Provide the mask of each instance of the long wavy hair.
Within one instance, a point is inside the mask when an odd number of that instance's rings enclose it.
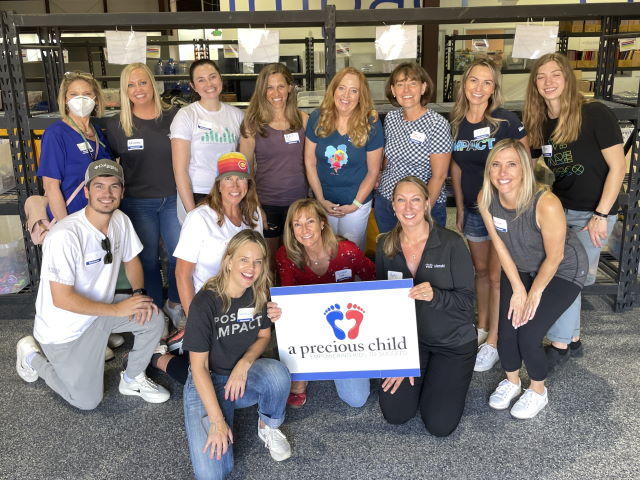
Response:
[[[411,80],[426,84],[425,92],[421,96],[420,102],[423,107],[426,107],[433,97],[434,89],[434,82],[424,68],[414,62],[405,62],[396,66],[388,78],[385,85],[385,95],[391,104],[396,107],[400,106],[392,92],[391,87],[395,85],[398,81],[405,79]]]
[[[295,237],[293,222],[303,210],[309,217],[316,217],[319,223],[324,223],[321,233],[321,239],[324,247],[328,249],[330,253],[330,258],[334,258],[338,250],[338,238],[333,231],[329,223],[327,215],[324,209],[316,199],[310,198],[306,198],[297,200],[289,207],[284,228],[283,243],[286,250],[287,256],[300,270],[304,269],[306,259],[308,258],[304,247]]]
[[[385,234],[380,235],[383,239],[383,252],[385,256],[393,257],[402,251],[401,243],[400,239],[402,231],[402,226],[399,220],[392,230]],[[429,201],[429,196],[426,184],[419,178],[415,176],[407,176],[397,182],[393,190],[392,198],[394,202],[396,193],[399,186],[403,183],[411,183],[418,187],[421,193],[424,197],[425,201]],[[433,220],[430,213],[430,207],[424,211],[424,219],[428,224],[430,230],[433,226]]]
[[[60,85],[57,100],[60,115],[63,119],[68,117],[68,110],[66,97],[70,84],[77,80],[82,80],[89,84],[92,89],[95,96],[95,106],[91,116],[100,117],[104,116],[105,103],[102,91],[100,86],[93,76],[89,73],[78,71],[65,73],[62,81]]]
[[[212,277],[203,285],[203,289],[211,291],[221,297],[224,312],[229,310],[232,300],[226,289],[229,283],[230,275],[230,262],[233,257],[245,244],[250,243],[256,244],[260,247],[263,257],[263,267],[258,277],[253,283],[251,287],[253,292],[254,304],[254,315],[260,313],[263,309],[268,301],[269,289],[271,285],[271,275],[268,267],[269,263],[268,250],[265,241],[261,234],[253,230],[245,229],[236,234],[229,242],[222,258],[220,269],[218,273]]]
[[[247,179],[248,185],[247,192],[244,198],[241,200],[239,205],[242,216],[242,221],[252,229],[258,225],[260,214],[260,204],[258,198],[255,181],[251,178]],[[221,177],[216,177],[214,184],[209,193],[199,204],[205,204],[215,211],[218,217],[217,222],[219,226],[223,226],[225,216],[223,206],[222,198],[220,190]]]
[[[560,110],[557,125],[551,135],[550,141],[554,144],[566,144],[576,141],[579,135],[582,123],[582,105],[588,101],[578,89],[577,80],[566,56],[558,53],[551,53],[542,56],[534,63],[528,81],[524,103],[523,122],[527,131],[529,143],[534,148],[540,148],[545,140],[543,136],[543,125],[547,117],[548,110],[544,99],[538,91],[536,80],[539,68],[549,62],[554,61],[559,66],[565,81],[564,89],[560,97]]]
[[[354,75],[358,78],[360,85],[359,100],[355,109],[351,114],[348,121],[347,134],[351,138],[351,142],[355,147],[360,148],[366,144],[368,136],[372,127],[372,123],[378,119],[378,114],[374,109],[373,102],[369,86],[366,78],[360,70],[352,67],[346,67],[338,72],[331,81],[327,89],[320,107],[320,114],[315,132],[318,137],[325,138],[336,130],[337,111],[335,106],[334,97],[335,92],[345,75],[350,74]]]
[[[495,144],[489,155],[485,166],[482,187],[479,198],[479,209],[488,210],[494,198],[498,193],[496,187],[492,184],[490,176],[491,165],[494,158],[502,152],[509,149],[515,150],[519,159],[522,170],[522,182],[516,198],[516,217],[520,216],[530,205],[536,193],[541,190],[546,190],[549,188],[536,182],[528,151],[518,139],[504,139]]]
[[[132,108],[128,93],[129,76],[136,70],[141,70],[146,73],[153,91],[153,98],[155,113],[155,119],[161,118],[163,112],[172,107],[161,100],[153,74],[147,65],[143,63],[137,62],[129,64],[123,68],[120,77],[120,98],[121,102],[120,113],[120,124],[126,137],[132,136],[134,127],[132,115]]]
[[[498,68],[494,62],[487,58],[480,58],[469,64],[465,70],[461,80],[456,88],[456,95],[455,102],[450,117],[452,136],[455,140],[458,135],[461,123],[465,118],[469,110],[469,102],[465,93],[465,85],[470,75],[473,68],[477,66],[485,67],[490,70],[494,84],[494,91],[489,99],[487,107],[484,112],[484,122],[490,126],[491,136],[499,129],[500,123],[505,120],[495,118],[491,115],[497,108],[501,107],[504,101],[501,86],[501,74]]]
[[[293,77],[287,67],[279,63],[272,63],[265,66],[260,72],[256,82],[256,86],[251,98],[249,107],[247,109],[241,127],[241,133],[244,138],[258,134],[262,136],[266,136],[265,127],[272,121],[273,117],[272,107],[266,97],[269,77],[278,74],[282,75],[289,88],[284,114],[289,126],[288,131],[296,131],[302,128],[303,123],[301,113],[297,106],[297,94]]]

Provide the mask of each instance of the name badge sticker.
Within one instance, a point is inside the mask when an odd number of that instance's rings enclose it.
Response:
[[[291,132],[293,133],[284,134],[284,139],[287,144],[293,144],[300,143],[300,140],[298,132]]]
[[[201,130],[206,130],[210,131],[213,130],[213,123],[211,122],[206,121],[202,120],[198,120],[197,124],[197,128]]]
[[[494,226],[498,231],[502,232],[506,232],[508,231],[507,222],[505,219],[503,219],[493,216],[493,220]]]
[[[89,144],[87,147],[87,143],[83,142],[79,143],[78,142],[77,146],[81,153],[85,154],[87,153],[91,153],[93,152],[93,148]]]
[[[480,129],[475,129],[473,133],[474,135],[474,139],[478,140],[479,139],[484,139],[489,137],[490,133],[490,127],[486,126],[488,127],[478,128]]]
[[[254,309],[252,308],[239,308],[237,314],[237,322],[244,322],[251,321],[253,318],[253,313]]]
[[[344,269],[335,272],[335,278],[336,282],[340,282],[346,280],[350,280],[352,277],[352,270],[350,269]]]
[[[129,151],[136,150],[144,150],[144,139],[140,138],[141,139],[129,139],[127,142],[127,146]]]
[[[393,271],[389,271],[387,272],[388,280],[399,280],[403,278],[403,276],[402,272]]]
[[[552,145],[548,145],[542,145],[542,152],[544,157],[551,157],[552,155]]]
[[[417,131],[413,131],[410,136],[410,139],[413,143],[422,144],[425,142],[426,138],[426,134],[422,132]]]

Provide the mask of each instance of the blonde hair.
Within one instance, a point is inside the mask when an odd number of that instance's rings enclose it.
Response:
[[[241,200],[239,205],[243,222],[253,230],[258,224],[260,213],[260,205],[257,194],[255,182],[251,177],[247,179],[248,185],[247,192],[244,198]],[[215,211],[218,217],[217,222],[219,226],[223,226],[225,217],[224,212],[222,198],[219,186],[222,178],[218,175],[209,193],[199,204],[205,204]]]
[[[587,101],[579,90],[575,75],[566,56],[558,53],[551,53],[542,56],[534,63],[528,80],[524,104],[523,122],[527,131],[529,143],[534,148],[540,148],[545,140],[543,136],[543,125],[547,117],[547,106],[545,100],[538,91],[536,80],[539,68],[549,62],[554,61],[559,66],[565,81],[564,89],[560,96],[560,110],[557,124],[549,139],[555,144],[565,144],[577,141],[582,123],[582,105]]]
[[[487,58],[480,58],[468,65],[464,72],[461,80],[456,87],[456,96],[454,105],[450,115],[450,120],[452,133],[452,137],[456,139],[459,133],[459,129],[469,110],[469,102],[465,93],[465,85],[474,67],[479,66],[487,68],[490,70],[494,84],[494,90],[488,101],[488,105],[484,112],[484,122],[491,126],[491,136],[499,129],[500,123],[506,121],[492,117],[491,115],[497,108],[501,107],[504,101],[501,88],[501,74],[495,63],[491,60]]]
[[[273,118],[272,107],[266,97],[269,77],[278,74],[282,75],[286,83],[290,88],[285,106],[284,114],[289,126],[288,131],[296,131],[302,128],[303,123],[301,113],[297,106],[297,94],[293,77],[287,67],[279,63],[272,63],[265,66],[260,72],[256,82],[256,86],[251,98],[249,107],[247,109],[241,127],[241,133],[244,138],[257,134],[266,136],[264,127],[270,123]]]
[[[289,207],[284,227],[283,242],[288,257],[299,269],[303,270],[307,256],[304,246],[296,239],[293,227],[293,222],[300,212],[304,211],[310,216],[315,216],[324,226],[321,231],[321,238],[323,246],[329,250],[330,254],[330,258],[334,258],[338,250],[338,238],[334,233],[329,223],[327,215],[324,209],[316,199],[310,198],[298,199]]]
[[[399,220],[392,230],[385,234],[380,235],[383,239],[383,252],[385,256],[392,257],[401,252],[402,248],[400,238],[402,231],[402,226]],[[393,190],[392,199],[395,200],[396,191],[401,183],[411,183],[418,187],[421,193],[424,197],[425,201],[429,201],[429,196],[426,184],[419,178],[415,176],[407,176],[397,182]],[[430,209],[425,209],[424,216],[425,221],[428,223],[430,230],[433,226],[433,220],[430,213]]]
[[[168,110],[172,107],[161,100],[153,74],[147,65],[143,63],[136,62],[127,65],[123,69],[120,76],[120,98],[121,102],[120,117],[120,124],[126,137],[132,136],[134,127],[133,122],[131,104],[128,93],[129,76],[136,70],[142,70],[147,74],[153,91],[153,97],[156,119],[161,117],[164,110]]]
[[[236,253],[240,249],[247,243],[252,243],[256,244],[260,247],[263,258],[263,267],[258,277],[253,283],[251,287],[253,293],[254,305],[254,315],[260,313],[263,309],[268,301],[269,289],[271,285],[271,275],[268,267],[269,263],[269,256],[266,244],[261,234],[253,230],[245,229],[236,234],[229,242],[222,258],[219,272],[205,283],[202,288],[213,292],[221,297],[223,309],[226,313],[231,305],[232,300],[226,289],[229,283],[230,275],[230,263],[231,259]]]
[[[95,96],[95,106],[91,116],[102,117],[104,114],[104,98],[99,84],[91,74],[85,72],[76,71],[72,72],[66,72],[60,85],[57,101],[58,103],[59,113],[62,118],[68,118],[68,109],[66,104],[67,100],[66,97],[70,84],[77,80],[81,80],[89,84],[92,89]]]
[[[336,130],[337,111],[335,105],[334,96],[335,92],[343,78],[348,74],[356,75],[360,83],[358,104],[348,119],[347,134],[350,138],[353,145],[358,148],[363,147],[366,143],[372,127],[371,123],[377,121],[378,115],[374,108],[370,90],[367,80],[363,73],[359,70],[352,67],[346,67],[338,72],[331,81],[328,87],[320,107],[320,113],[315,132],[318,137],[325,138]]]
[[[485,165],[482,189],[480,193],[478,205],[481,210],[488,210],[494,198],[498,194],[497,190],[493,185],[490,178],[491,165],[494,158],[502,152],[509,149],[514,149],[520,161],[522,172],[522,182],[516,198],[516,218],[526,211],[530,205],[536,193],[541,190],[546,190],[548,188],[536,182],[528,151],[518,139],[504,139],[495,144],[489,155]]]

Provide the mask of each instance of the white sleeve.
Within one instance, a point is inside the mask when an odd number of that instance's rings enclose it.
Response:
[[[122,218],[121,222],[123,233],[123,237],[121,249],[122,253],[122,260],[125,262],[129,262],[143,250],[143,246],[128,216],[122,212]]]
[[[209,230],[205,220],[197,208],[188,213],[181,230],[179,240],[175,250],[173,256],[192,263],[197,263],[202,244]]]
[[[176,138],[191,141],[192,139],[195,113],[190,107],[184,107],[177,112],[170,126],[170,139]]]
[[[79,243],[79,239],[68,230],[51,230],[46,238],[43,247],[43,259],[41,277],[41,281],[47,280],[71,286],[75,285],[76,273],[76,264],[78,260],[82,261],[83,257],[82,250]]]

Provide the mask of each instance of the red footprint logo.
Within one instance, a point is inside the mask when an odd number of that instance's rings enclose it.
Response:
[[[358,335],[360,326],[363,320],[365,311],[358,305],[349,303],[347,306],[348,310],[345,314],[345,317],[350,320],[355,320],[355,324],[349,331],[347,336],[351,339],[355,339]]]

